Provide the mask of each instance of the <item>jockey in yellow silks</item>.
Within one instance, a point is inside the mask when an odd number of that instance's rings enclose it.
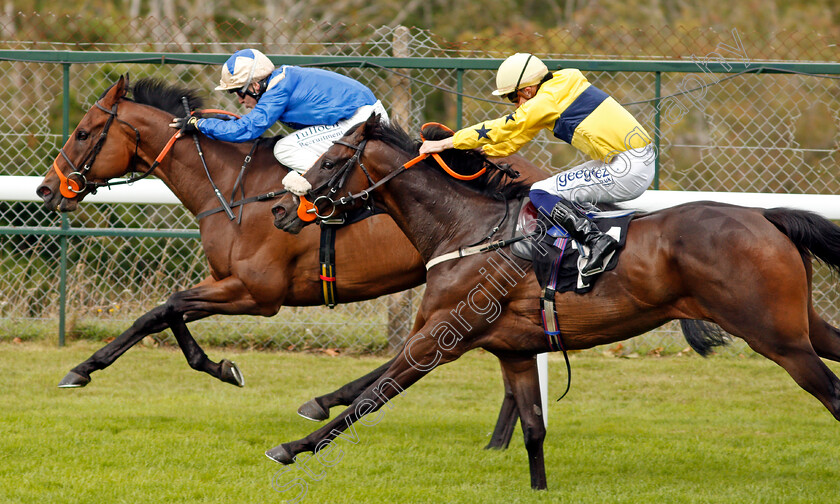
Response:
[[[618,246],[615,239],[601,232],[574,203],[620,202],[639,197],[653,182],[655,156],[649,135],[633,116],[610,96],[590,84],[578,69],[565,69],[550,73],[542,61],[529,53],[517,53],[505,60],[498,69],[494,95],[502,96],[518,106],[510,115],[461,129],[448,139],[424,142],[420,149],[421,154],[438,152],[447,148],[472,149],[480,147],[489,156],[508,156],[529,142],[541,129],[549,129],[558,138],[572,145],[588,156],[591,160],[533,184],[530,193],[531,200],[538,209],[567,231],[571,237],[587,246],[590,252],[581,272],[585,275],[601,271],[605,261]]]

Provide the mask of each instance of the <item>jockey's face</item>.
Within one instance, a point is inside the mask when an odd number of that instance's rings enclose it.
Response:
[[[257,104],[257,100],[251,96],[247,96],[239,98],[239,103],[245,107],[249,109],[253,109],[256,105]]]
[[[514,98],[512,92],[509,96],[509,100],[516,105],[517,108],[532,98],[533,98],[537,90],[537,86],[527,86],[516,91],[516,97]]]
[[[240,104],[249,109],[253,109],[257,104],[257,100],[251,93],[241,95],[237,94],[238,100]],[[256,83],[252,83],[249,87],[249,91],[256,93],[259,85]]]
[[[251,109],[255,107],[257,100],[254,95],[258,92],[259,88],[257,83],[251,83],[246,93],[238,89],[228,91],[231,93],[235,93],[237,97],[240,104],[247,108]]]

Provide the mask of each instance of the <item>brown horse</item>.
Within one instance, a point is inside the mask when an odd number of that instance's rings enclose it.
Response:
[[[811,301],[811,260],[815,256],[836,270],[840,269],[840,227],[813,213],[784,209],[758,209],[711,203],[693,203],[634,217],[618,266],[602,275],[588,294],[562,293],[555,298],[564,348],[583,349],[622,340],[652,329],[672,319],[695,319],[713,322],[781,366],[840,421],[840,381],[819,358],[840,360],[840,332],[815,313]],[[539,307],[540,288],[525,262],[496,251],[440,262],[428,271],[426,290],[413,328],[404,347],[388,369],[339,416],[305,438],[277,446],[265,454],[286,465],[300,452],[323,450],[356,421],[370,415],[437,366],[455,360],[466,351],[480,346],[497,355],[516,395],[529,460],[532,488],[546,488],[543,454],[544,431],[536,372],[530,364],[535,354],[553,349],[542,329]],[[486,173],[472,182],[456,180],[428,161],[407,169],[404,165],[417,155],[419,143],[394,126],[381,124],[374,115],[330,148],[305,177],[312,185],[307,201],[319,200],[315,214],[338,213],[358,205],[363,194],[389,213],[427,262],[472,243],[516,204],[512,199],[527,192],[527,185],[509,183],[497,174]],[[273,208],[276,226],[293,233],[303,231],[305,223],[296,216],[300,198],[286,193]],[[684,324],[690,344],[702,354],[719,342],[694,323]],[[449,151],[450,165],[462,172],[472,172],[472,152]],[[513,222],[509,218],[495,238],[511,237]]]
[[[193,338],[185,323],[216,314],[273,316],[283,306],[309,306],[323,304],[318,264],[319,230],[314,226],[295,237],[274,229],[267,199],[234,210],[243,212],[241,224],[228,219],[222,211],[199,220],[201,242],[210,266],[210,276],[192,288],[172,294],[165,303],[142,315],[129,329],[71,370],[61,382],[60,387],[81,387],[89,383],[91,372],[107,367],[145,336],[171,328],[190,366],[231,384],[243,385],[242,376],[235,364],[227,360],[212,362]],[[175,131],[166,126],[173,116],[184,115],[182,97],[186,97],[191,108],[202,107],[196,91],[142,79],[133,88],[133,100],[125,98],[129,87],[126,79],[120,78],[82,118],[37,192],[49,209],[72,212],[81,200],[97,186],[131,171],[148,171]],[[425,279],[425,269],[418,253],[389,217],[380,214],[339,230],[336,237],[337,289],[341,302],[365,300],[420,285]],[[191,140],[175,141],[171,151],[154,170],[194,216],[220,206]],[[201,139],[208,165],[213,169],[212,177],[223,194],[232,194],[240,167],[252,146]],[[244,195],[258,195],[277,187],[288,170],[275,161],[269,141],[255,146],[252,162],[243,181]],[[318,420],[327,419],[331,406],[346,405],[379,374],[373,373],[326,395],[307,402],[300,410],[301,415]],[[508,386],[496,431],[488,447],[506,447],[517,418]],[[521,157],[507,160],[532,179],[545,175]],[[75,182],[78,193],[68,192],[60,176]],[[84,171],[86,182],[70,173]],[[369,247],[370,243],[387,243],[389,247]]]

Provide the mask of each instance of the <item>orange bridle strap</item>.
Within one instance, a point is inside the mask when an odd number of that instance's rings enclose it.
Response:
[[[299,198],[300,198],[300,202],[297,211],[297,215],[300,220],[306,222],[312,222],[317,218],[314,204],[306,199],[302,194]]]
[[[68,179],[57,166],[57,158],[53,163],[53,167],[60,181],[60,192],[62,196],[68,199],[74,198],[81,189],[78,183],[74,180]]]
[[[472,175],[462,175],[457,173],[448,166],[442,159],[438,153],[432,153],[431,155],[438,163],[445,172],[455,179],[466,181],[473,180],[484,174],[486,171],[486,167],[484,167],[476,173]],[[434,122],[427,122],[421,126],[421,130],[428,126],[437,126],[454,134],[454,131],[440,123]],[[410,167],[428,156],[428,154],[419,156],[406,163],[406,168]],[[421,132],[421,139],[425,141],[423,137]]]

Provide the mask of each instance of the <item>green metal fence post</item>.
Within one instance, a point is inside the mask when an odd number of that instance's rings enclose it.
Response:
[[[463,83],[464,69],[460,68],[456,70],[456,86],[457,90],[456,101],[456,130],[460,130],[463,126]]]
[[[60,250],[60,273],[59,296],[59,324],[58,345],[61,347],[65,345],[66,317],[67,287],[68,237],[65,233],[59,236]],[[60,217],[61,223],[61,229],[65,231],[69,230],[69,220],[63,212]]]
[[[661,72],[657,71],[655,74],[655,99],[653,103],[655,107],[654,126],[655,167],[655,171],[653,188],[658,191],[660,184],[660,143],[661,133],[660,129],[661,111],[660,105],[661,95]]]
[[[60,274],[59,297],[59,324],[58,345],[62,348],[65,344],[66,317],[67,287],[68,235],[62,234],[59,239],[60,245]],[[62,108],[63,112],[62,127],[62,144],[66,143],[69,136],[69,111],[70,103],[69,94],[70,64],[66,63],[62,65],[63,67],[63,93]],[[62,230],[69,230],[69,220],[63,212],[61,215],[61,226]]]

